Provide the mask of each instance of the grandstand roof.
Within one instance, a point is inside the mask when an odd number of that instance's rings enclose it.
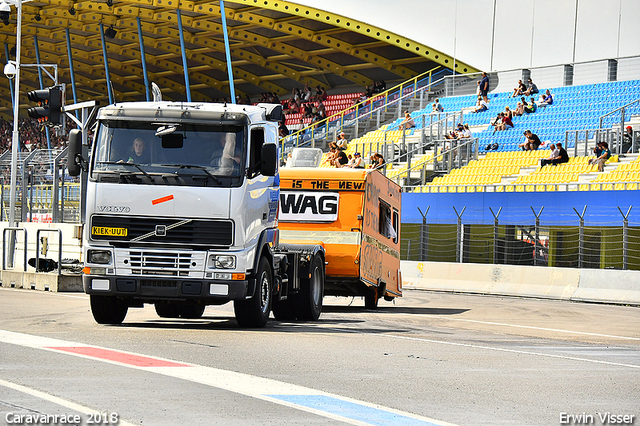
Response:
[[[67,103],[72,103],[66,30],[68,29],[78,101],[97,100],[108,103],[107,81],[102,50],[100,23],[105,29],[111,26],[117,33],[113,39],[106,38],[109,72],[117,101],[145,99],[145,91],[137,19],[140,18],[149,79],[159,85],[167,99],[175,100],[186,99],[184,74],[178,26],[177,5],[181,13],[192,100],[205,100],[229,96],[228,82],[219,1],[134,0],[130,1],[107,0],[103,1],[37,0],[23,3],[21,63],[36,64],[36,42],[41,64],[58,64],[60,81],[67,84]],[[260,0],[226,0],[225,5],[236,94],[253,96],[270,91],[282,96],[307,83],[313,87],[320,85],[338,92],[368,85],[377,80],[394,81],[405,80],[437,67],[452,68],[453,57],[425,45],[354,19],[286,1]],[[30,103],[25,96],[28,90],[40,89],[35,68],[22,68],[20,94],[21,117]],[[0,27],[0,40],[4,45],[3,64],[16,42],[16,11],[12,6],[11,23]],[[8,80],[0,77],[0,116],[11,119],[12,111]],[[476,72],[474,68],[457,60],[455,67],[458,73]],[[45,75],[44,86],[53,84]]]

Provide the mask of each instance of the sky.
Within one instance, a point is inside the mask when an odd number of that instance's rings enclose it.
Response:
[[[299,0],[295,3],[313,7],[362,21],[406,37],[451,55],[470,65],[483,70],[507,70],[640,55],[640,0],[393,0]]]

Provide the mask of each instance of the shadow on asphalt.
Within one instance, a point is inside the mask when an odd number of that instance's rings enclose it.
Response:
[[[375,309],[370,309],[360,306],[339,306],[323,305],[323,312],[330,313],[366,313],[389,314],[411,314],[434,315],[455,315],[467,312],[470,309],[429,308],[417,307],[396,307],[398,306],[379,307]]]

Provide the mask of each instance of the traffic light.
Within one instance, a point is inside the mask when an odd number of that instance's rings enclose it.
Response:
[[[55,86],[44,89],[31,91],[27,93],[28,99],[32,101],[39,102],[39,106],[30,108],[27,111],[29,116],[43,122],[46,122],[54,126],[60,124],[61,124],[61,114],[62,100],[60,87]]]

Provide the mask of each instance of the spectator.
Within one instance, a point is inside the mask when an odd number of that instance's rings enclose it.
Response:
[[[632,126],[626,126],[624,134],[623,132],[622,141],[622,153],[631,153],[632,151],[633,137],[633,130]]]
[[[436,97],[432,106],[432,112],[435,113],[440,113],[444,112],[444,107],[439,103],[439,99],[437,98]]]
[[[338,148],[342,149],[346,149],[348,142],[348,141],[344,132],[341,132],[338,137],[338,138],[335,143]]]
[[[556,144],[549,144],[550,148],[552,151],[551,155],[546,159],[541,159],[541,168],[548,164],[552,164],[555,165],[563,163],[568,163],[569,159],[567,151],[563,148],[561,142]]]
[[[502,117],[501,121],[496,124],[494,132],[497,131],[503,131],[514,127],[512,121],[510,117],[504,113],[501,113]]]
[[[306,82],[301,95],[303,101],[305,102],[309,102],[310,101],[312,96],[312,92],[308,84]]]
[[[524,112],[528,114],[533,113],[535,113],[537,110],[537,106],[533,97],[531,98],[530,99],[530,103],[526,103],[523,96],[522,100],[525,102],[526,105],[524,107]]]
[[[529,78],[528,81],[528,85],[529,85],[527,89],[524,93],[526,96],[531,96],[531,95],[539,93],[539,91],[537,87],[533,82],[531,78]]]
[[[527,88],[526,87],[522,81],[523,80],[518,80],[518,84],[516,88],[514,88],[513,94],[509,97],[513,97],[514,98],[518,96],[522,96],[525,92]]]
[[[303,118],[313,118],[314,116],[313,109],[313,105],[310,103],[306,103],[303,108],[304,108]]]
[[[409,112],[410,111],[405,111],[405,119],[401,122],[399,126],[399,130],[405,130],[416,127],[415,123]]]
[[[339,147],[337,147],[336,150],[336,155],[333,164],[336,168],[341,168],[347,165],[348,161],[348,158],[345,152]]]
[[[518,145],[521,148],[525,151],[528,150],[537,150],[538,148],[541,144],[541,142],[539,138],[536,134],[533,134],[530,130],[526,130],[524,133],[525,137],[526,137],[526,141]]]
[[[354,158],[352,164],[349,166],[352,168],[360,168],[360,169],[364,168],[364,162],[359,152],[357,152],[354,154]]]
[[[372,93],[374,94],[378,94],[383,92],[386,91],[386,84],[384,80],[382,80],[374,82],[373,87]]]
[[[522,116],[524,113],[524,105],[521,101],[517,101],[517,106],[515,110],[513,110],[513,115],[516,116]]]
[[[371,163],[371,168],[374,169],[379,169],[385,166],[386,163],[384,158],[381,154],[377,153],[374,153],[371,157],[370,159],[372,164]]]
[[[468,139],[472,138],[472,134],[471,132],[468,124],[464,124],[464,129],[463,134],[461,138]]]
[[[290,132],[285,123],[285,120],[280,120],[278,128],[280,138],[288,136],[290,133]]]
[[[505,108],[504,115],[510,118],[511,120],[513,117],[513,111],[508,107],[510,106],[505,106]]]
[[[552,105],[553,103],[553,96],[550,92],[549,89],[546,89],[545,94],[541,95],[541,99],[539,103],[539,106],[545,107],[548,105]]]
[[[471,112],[476,113],[482,112],[488,110],[488,105],[486,101],[484,100],[482,96],[478,96],[478,98],[475,109]]]
[[[595,158],[589,159],[588,164],[591,165],[596,164],[596,162],[602,153],[603,149],[602,146],[602,142],[597,142],[596,147],[594,147],[593,152],[595,156]]]
[[[488,98],[489,82],[489,78],[486,72],[482,72],[482,79],[478,82],[479,90],[479,94],[483,99],[485,103],[489,102]]]
[[[321,119],[327,118],[326,117],[326,108],[322,101],[319,101],[318,104],[317,109],[317,113],[320,115]]]
[[[609,149],[608,144],[605,142],[601,142],[601,148],[602,150],[599,156],[595,159],[594,164],[597,164],[599,173],[604,171],[604,166],[607,160],[611,157],[611,153]]]

